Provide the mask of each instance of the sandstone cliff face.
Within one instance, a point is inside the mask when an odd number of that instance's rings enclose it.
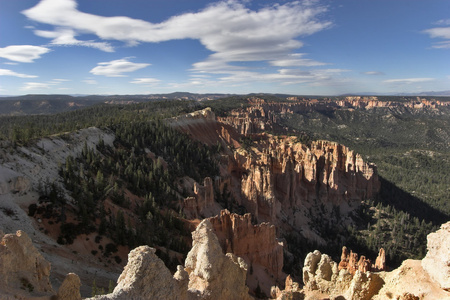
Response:
[[[221,246],[224,252],[232,253],[239,257],[243,258],[251,270],[247,274],[247,284],[252,290],[256,289],[258,283],[263,291],[268,295],[270,292],[270,287],[276,285],[278,286],[282,284],[286,276],[282,271],[283,263],[283,245],[276,237],[276,230],[275,226],[267,223],[263,223],[256,225],[251,224],[251,214],[246,214],[242,216],[232,213],[227,210],[222,210],[218,216],[210,218],[209,219],[218,238]],[[263,287],[260,286],[264,283]]]
[[[24,289],[30,292],[40,292],[42,293],[53,292],[49,279],[50,271],[50,263],[46,261],[33,245],[31,240],[25,232],[17,231],[17,234],[7,234],[3,236],[0,245],[0,287],[16,290]]]
[[[441,226],[440,230],[427,236],[427,247],[428,251],[426,256],[422,261],[422,266],[435,281],[437,281],[444,290],[450,291],[450,221]]]
[[[332,206],[338,206],[372,197],[379,189],[379,182],[375,166],[364,162],[360,156],[347,148],[336,143],[324,141],[313,142],[310,147],[297,143],[291,138],[271,138],[266,141],[267,145],[262,145],[260,153],[255,147],[253,155],[235,153],[235,160],[244,170],[241,182],[241,190],[243,197],[243,203],[249,212],[255,215],[259,221],[268,221],[276,224],[277,220],[286,219],[294,228],[298,228],[301,221],[305,214],[305,210],[315,204],[322,204],[331,210]]]

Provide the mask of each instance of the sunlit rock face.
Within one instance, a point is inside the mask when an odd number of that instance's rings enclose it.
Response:
[[[240,215],[231,213],[227,210],[222,210],[218,216],[210,218],[209,219],[218,238],[223,251],[226,253],[232,253],[239,257],[243,258],[249,267],[247,274],[247,284],[251,289],[255,289],[258,285],[258,281],[263,279],[267,286],[259,287],[269,295],[271,286],[279,286],[284,283],[286,276],[282,271],[283,265],[283,243],[277,239],[275,226],[268,223],[264,223],[253,225],[251,221],[252,216],[250,214]]]
[[[450,221],[441,226],[440,230],[436,232],[432,233],[427,236],[427,247],[428,251],[425,257],[422,261],[422,267],[427,271],[431,278],[438,282],[443,289],[450,292]]]
[[[253,155],[235,152],[235,161],[239,162],[240,168],[244,170],[241,182],[241,188],[243,203],[247,210],[256,216],[259,221],[269,221],[275,224],[282,219],[286,219],[294,227],[301,222],[305,209],[313,205],[322,205],[331,210],[333,206],[344,206],[350,203],[357,203],[364,199],[373,197],[378,191],[380,185],[375,166],[364,162],[360,155],[337,143],[322,141],[313,142],[309,147],[300,143],[296,143],[293,138],[268,138],[258,151],[255,147]]]

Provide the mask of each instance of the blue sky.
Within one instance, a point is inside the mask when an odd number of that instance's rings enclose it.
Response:
[[[184,91],[199,93],[250,93],[255,92],[330,95],[365,92],[374,93],[387,93],[437,91],[450,90],[450,0],[384,0],[302,1],[232,0],[228,1],[176,0],[0,0],[0,95],[43,94],[142,94]]]

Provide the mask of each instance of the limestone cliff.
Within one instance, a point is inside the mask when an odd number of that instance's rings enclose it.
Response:
[[[283,244],[277,240],[275,226],[268,223],[264,223],[252,225],[250,213],[243,216],[231,213],[227,210],[222,210],[218,216],[210,218],[209,219],[219,240],[221,246],[224,252],[232,253],[244,259],[249,267],[249,271],[247,275],[247,285],[254,291],[259,284],[261,289],[268,295],[270,292],[270,286],[281,286],[286,276],[282,271],[283,263]]]

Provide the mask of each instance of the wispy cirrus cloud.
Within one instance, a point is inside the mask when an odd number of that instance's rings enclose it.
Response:
[[[157,84],[162,81],[161,80],[154,78],[137,78],[132,81],[129,83],[137,84],[152,85]]]
[[[385,75],[385,73],[380,71],[368,71],[364,72],[361,72],[361,74],[366,75],[374,75],[376,76],[381,75]]]
[[[110,43],[104,42],[97,42],[90,40],[86,41],[78,40],[74,37],[77,35],[75,31],[69,28],[58,28],[54,31],[50,31],[36,30],[34,31],[36,35],[47,38],[53,38],[51,45],[60,46],[81,46],[95,48],[107,52],[114,52],[114,48],[112,47]]]
[[[57,78],[52,80],[44,82],[25,82],[21,89],[24,90],[45,90],[53,88],[55,88],[58,90],[70,90],[71,88],[60,86],[63,84],[70,81],[71,80]]]
[[[86,79],[81,81],[87,84],[93,85],[97,85],[98,83],[96,80],[92,79]]]
[[[325,63],[317,61],[311,59],[301,58],[306,54],[300,53],[296,53],[288,55],[285,58],[271,61],[269,63],[270,65],[280,67],[311,67],[327,65],[327,63]]]
[[[434,38],[443,39],[443,41],[441,41],[437,42],[432,45],[432,48],[441,49],[450,49],[450,19],[446,19],[444,20],[440,20],[435,23],[436,25],[441,26],[448,26],[446,27],[436,27],[424,30],[423,33],[429,34],[430,38]]]
[[[42,55],[51,51],[49,48],[39,46],[27,45],[12,45],[0,49],[0,57],[5,58],[9,60],[26,63],[30,63],[37,59],[39,59]]]
[[[31,75],[18,73],[14,71],[7,69],[0,69],[0,76],[10,76],[22,78],[36,78],[39,77],[35,75]]]
[[[433,81],[436,79],[432,78],[406,78],[402,79],[391,79],[383,81],[384,83],[393,84],[408,84],[426,82]]]
[[[49,88],[53,85],[50,83],[32,82],[28,82],[24,84],[24,86],[20,89],[25,90],[34,90],[51,89]]]
[[[124,73],[134,72],[135,71],[146,67],[151,64],[145,63],[134,63],[128,60],[130,58],[122,58],[124,59],[115,60],[107,62],[100,62],[97,67],[94,68],[89,72],[95,75],[101,75],[109,77],[125,77]]]

